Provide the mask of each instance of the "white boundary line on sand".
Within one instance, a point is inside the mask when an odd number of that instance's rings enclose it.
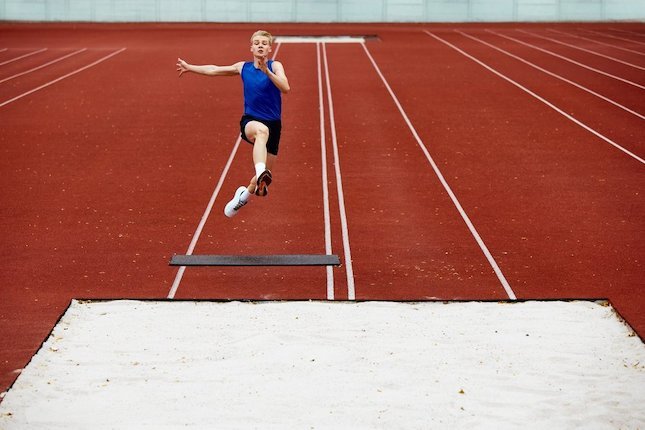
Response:
[[[328,255],[332,254],[331,231],[330,211],[329,202],[328,175],[327,168],[325,124],[324,104],[322,78],[321,64],[320,43],[316,43],[317,63],[318,91],[319,103],[320,125],[322,181],[323,203],[325,230],[325,250]],[[327,282],[327,300],[334,300],[334,285],[333,268],[330,266],[326,266]]]
[[[465,223],[496,274],[510,300],[516,300],[516,296],[510,285],[490,252],[452,190],[423,142],[417,132],[403,108],[366,46],[362,43],[362,47],[388,91],[411,132],[447,193],[460,214]]]
[[[480,60],[462,50],[449,42],[448,42],[428,31],[424,30],[425,33],[450,47],[503,79],[529,94],[578,125],[588,131],[645,165],[645,160],[623,147],[616,143],[612,140],[590,127],[575,118],[537,94],[508,77]]]
[[[0,84],[7,81],[24,75],[43,68],[56,63],[72,56],[78,54],[87,50],[89,48],[83,48],[78,50],[57,58],[46,63],[40,65],[33,68],[16,74],[0,80]]]
[[[205,210],[197,227],[187,250],[186,255],[192,255],[207,220],[210,215],[216,199],[226,178],[241,142],[241,136],[238,136],[224,168],[222,172]],[[187,266],[180,266],[176,274],[175,278],[167,296],[168,299],[174,299]],[[272,58],[274,61],[282,44],[278,43]]]
[[[473,36],[457,30],[454,30],[458,33],[473,40],[477,41],[524,63],[542,72],[568,83],[610,103],[644,120],[645,120],[645,116],[628,108],[627,107],[592,90],[566,78],[543,68],[531,62],[509,52],[490,43]]]
[[[335,167],[337,190],[339,205],[340,216],[344,253],[345,266],[347,277],[348,300],[355,300],[355,284],[353,270],[348,228],[344,198],[338,147],[334,115],[333,104],[325,42],[322,45],[323,58],[326,81],[328,102],[329,106],[329,112]]]
[[[584,48],[571,44],[555,39],[537,34],[533,32],[530,32],[525,30],[517,29],[517,31],[530,35],[559,44],[570,47],[574,49],[579,50],[585,52],[623,64],[627,66],[642,70],[645,70],[645,68],[619,59]]]
[[[632,85],[641,89],[645,89],[645,86],[639,84],[634,82],[603,71],[592,67],[546,49],[501,33],[488,29],[485,30],[485,31],[496,35],[532,48],[553,56],[586,69],[623,82]]]
[[[0,103],[0,108],[10,103],[42,89],[47,87],[64,79],[85,70],[98,64],[126,50],[126,48],[124,47],[101,58],[100,59],[80,68],[33,89],[19,95],[13,98]]]
[[[41,48],[41,49],[34,51],[28,53],[2,62],[0,62],[0,66],[28,57],[45,51],[49,48]]]

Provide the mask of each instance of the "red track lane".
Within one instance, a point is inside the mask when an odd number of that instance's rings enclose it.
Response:
[[[535,99],[440,42],[430,38],[421,53],[418,48],[410,48],[417,35],[399,35],[397,42],[374,46],[375,56],[410,112],[413,123],[428,125],[420,131],[422,138],[432,142],[432,150],[444,166],[446,175],[487,242],[518,297],[609,297],[637,330],[645,328],[645,318],[636,303],[642,302],[643,267],[640,260],[645,250],[641,239],[644,226],[642,222],[644,170],[641,164],[600,140]],[[451,33],[436,32],[469,52],[479,52],[478,43]],[[410,86],[415,77],[426,77],[427,85]],[[548,84],[543,77],[532,85],[541,89]],[[622,129],[623,122],[616,116],[614,127]],[[409,67],[401,71],[401,61]]]
[[[0,52],[0,64],[0,69],[8,68],[25,63],[37,61],[38,56],[47,55],[48,51],[46,48],[38,47],[40,48],[29,48],[25,49],[15,48],[10,49]]]
[[[583,40],[587,42],[592,40],[594,41],[592,46],[609,46],[614,51],[616,50],[625,52],[634,51],[641,53],[645,53],[645,45],[637,43],[632,39],[617,39],[613,37],[616,36],[605,32],[594,30],[589,31],[578,29],[566,30],[571,35],[577,36],[578,40]]]
[[[626,29],[611,27],[604,27],[602,28],[595,28],[594,31],[599,31],[604,33],[608,35],[621,37],[627,39],[632,42],[637,42],[644,43],[645,34],[641,31],[639,32],[634,29]]]
[[[17,52],[44,46],[67,53],[81,41],[95,54],[127,46],[127,50],[98,65],[0,108],[3,132],[0,136],[0,233],[4,266],[0,281],[0,389],[6,389],[36,351],[71,298],[162,298],[167,296],[178,269],[167,266],[172,253],[185,253],[237,137],[242,88],[238,78],[177,77],[173,66],[178,55],[194,63],[233,63],[245,54],[254,25],[3,25],[0,29],[4,45]],[[643,285],[643,166],[449,47],[422,33],[423,25],[296,25],[278,24],[268,29],[277,34],[378,34],[382,40],[367,45],[426,145],[519,298],[608,297],[641,336],[645,331]],[[506,294],[422,153],[360,46],[327,46],[357,299],[504,299]],[[280,53],[294,90],[285,97],[285,137],[269,199],[253,201],[236,219],[226,220],[221,211],[237,186],[251,175],[250,147],[243,142],[194,253],[324,253],[318,84],[315,46],[282,46]],[[178,291],[177,298],[326,298],[325,268],[188,268]],[[440,26],[447,38],[544,95],[621,143],[642,134],[642,128],[614,107],[610,108],[489,48],[451,32],[452,26]],[[507,43],[516,55],[525,55],[600,91],[609,87],[616,99],[637,108],[643,103],[622,88],[533,52]],[[81,54],[0,87],[0,92],[27,91],[84,64]],[[329,124],[326,129],[333,253],[343,255]],[[336,299],[348,298],[345,266],[333,269]],[[627,75],[626,67],[596,58],[590,61],[610,72]],[[623,29],[643,32],[643,24],[611,24]],[[479,34],[486,25],[459,25],[462,30]],[[493,26],[508,34],[516,24]],[[552,48],[569,56],[570,47]],[[633,138],[630,149],[643,151]],[[531,24],[525,27],[541,30],[545,25]],[[486,35],[487,40],[501,42],[496,36]],[[581,62],[588,55],[573,53]],[[584,27],[602,29],[603,23]]]
[[[541,33],[529,29],[530,34],[518,31],[504,30],[494,30],[498,33],[511,37],[552,52],[599,70],[616,75],[643,85],[644,83],[643,71],[614,61],[609,59],[593,55],[589,53],[551,41],[540,38]],[[536,49],[527,47],[528,51]],[[575,70],[582,70],[580,67]]]
[[[601,99],[570,84],[549,76],[494,49],[459,34],[447,33],[439,36],[447,41],[463,48],[466,52],[542,97],[567,113],[573,113],[574,117],[624,148],[642,158],[645,157],[645,146],[640,138],[645,132],[645,121]],[[605,78],[604,82],[598,82],[597,86],[604,87],[606,92],[616,99],[631,101],[630,106],[645,115],[645,103],[635,100],[631,93],[642,93],[642,90],[614,84],[610,79]],[[608,144],[599,140],[598,143],[604,147]],[[526,93],[526,98],[532,98]],[[572,81],[576,78],[571,76]]]
[[[603,42],[609,43],[631,49],[638,49],[643,47],[645,42],[641,39],[640,41],[638,34],[615,30],[610,28],[604,28],[586,29],[576,28],[574,33],[587,37],[592,37]],[[573,29],[569,31],[573,31]]]
[[[27,91],[52,84],[53,81],[65,75],[78,73],[79,69],[101,60],[111,54],[117,52],[120,48],[114,48],[109,50],[89,50],[82,52],[46,67],[36,71],[19,76],[6,82],[0,83],[0,103],[19,97],[24,96]],[[28,70],[35,66],[24,67],[24,71]],[[41,64],[52,60],[48,59],[41,62]],[[74,48],[70,53],[81,48]],[[63,103],[66,104],[67,100],[63,98]],[[62,80],[71,79],[67,77]],[[15,71],[12,75],[19,71]]]
[[[590,40],[587,40],[576,37],[576,34],[568,34],[572,32],[560,32],[563,30],[551,29],[536,33],[542,36],[547,37],[572,46],[586,50],[584,52],[590,56],[598,56],[592,53],[594,53],[610,57],[636,65],[641,67],[645,66],[645,57],[636,53],[618,49],[613,47],[596,43]],[[593,35],[586,35],[587,39],[593,39]]]
[[[613,100],[641,114],[645,114],[645,102],[642,95],[643,91],[632,85],[608,77],[592,71],[572,64],[566,61],[520,44],[497,35],[486,32],[475,32],[471,31],[464,33],[504,50],[551,72],[561,76]],[[509,64],[516,62],[518,66],[509,69],[530,70],[538,75],[542,74],[543,80],[552,81],[554,85],[574,88],[571,84],[567,84],[542,72],[536,72],[536,69],[506,55],[491,48],[486,48],[484,44],[478,47],[476,42],[472,45],[480,51],[492,50],[490,54],[496,57],[507,57]],[[645,72],[637,82],[636,83],[645,84]]]
[[[6,77],[52,60],[57,57],[69,52],[71,52],[75,49],[59,50],[50,50],[50,49],[40,52],[40,49],[24,50],[17,50],[13,49],[10,51],[6,51],[0,54],[0,63],[11,60],[33,52],[33,54],[23,58],[0,65],[0,79],[4,79]]]
[[[360,299],[509,298],[425,157],[363,49],[359,45],[342,46],[328,45],[329,62],[340,151],[340,163],[343,175],[350,238],[356,283],[356,297]],[[425,122],[419,122],[416,127],[425,128]]]

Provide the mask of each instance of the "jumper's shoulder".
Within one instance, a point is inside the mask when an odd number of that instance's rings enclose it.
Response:
[[[281,62],[274,60],[272,63],[272,68],[274,72],[275,73],[279,73],[284,74],[285,72],[283,64]]]
[[[230,66],[236,71],[237,74],[241,74],[243,68],[245,63],[244,61],[240,61],[236,63]]]

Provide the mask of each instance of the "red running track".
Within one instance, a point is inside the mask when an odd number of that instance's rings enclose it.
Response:
[[[272,25],[273,34],[374,34],[380,38],[365,44],[281,45],[277,56],[285,64],[293,91],[284,98],[284,138],[269,199],[256,199],[231,221],[223,217],[222,209],[236,188],[251,176],[250,147],[242,141],[225,178],[221,175],[236,144],[241,103],[240,78],[175,77],[174,63],[178,55],[194,63],[232,63],[246,58],[248,37],[255,27],[247,25],[1,25],[0,63],[43,48],[49,49],[0,66],[0,81],[86,47],[80,53],[0,83],[0,103],[27,94],[0,107],[2,188],[0,212],[4,269],[0,281],[0,386],[6,390],[40,345],[72,298],[149,298],[210,299],[507,300],[512,293],[519,299],[608,298],[642,338],[645,328],[643,288],[644,176],[643,120],[615,104],[645,115],[642,38],[628,31],[645,34],[643,24],[561,24],[505,25]],[[185,253],[220,178],[223,184],[193,251],[200,254],[325,253],[325,207],[323,169],[327,172],[331,248],[345,264],[337,268],[189,268],[181,275],[167,264],[172,253]],[[613,100],[615,105],[499,51],[496,47]],[[535,36],[544,36],[621,59],[621,63]],[[639,53],[557,33],[548,29],[569,32]],[[321,149],[321,122],[324,127],[324,158]],[[572,60],[605,73],[583,68]]]

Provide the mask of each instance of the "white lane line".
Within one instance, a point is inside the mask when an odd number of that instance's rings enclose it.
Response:
[[[0,66],[5,65],[18,60],[37,54],[45,51],[49,48],[43,48],[38,50],[37,50],[5,61],[4,62],[0,62]]]
[[[331,132],[335,165],[336,180],[343,242],[345,266],[347,277],[348,300],[355,300],[355,285],[352,262],[348,228],[344,198],[338,147],[332,98],[327,56],[325,43],[323,43],[322,48],[328,100]]]
[[[207,220],[210,215],[216,199],[219,193],[237,152],[241,141],[241,136],[238,136],[221,175],[198,225],[187,250],[186,255],[192,255]],[[174,299],[186,269],[186,266],[180,266],[167,296],[168,299]],[[274,61],[279,51],[281,44],[278,43],[272,58]]]
[[[211,212],[217,197],[234,159],[241,141],[241,136],[238,136],[227,162],[221,174],[218,182],[214,190],[191,241],[187,250],[186,255],[192,255],[207,220]],[[186,266],[180,266],[177,273],[167,297],[169,299],[173,299],[180,285]]]
[[[486,29],[487,32],[516,42],[528,47],[535,49],[573,64],[586,69],[613,79],[623,82],[641,89],[645,89],[645,86],[641,85],[637,83],[620,77],[603,71],[592,67],[569,58],[551,51],[532,44],[510,36],[488,29]]]
[[[632,31],[614,28],[611,28],[610,26],[609,30],[611,30],[634,35],[641,37],[645,37],[645,34]],[[625,40],[634,41],[633,39],[632,39],[627,39]],[[639,43],[641,42],[636,42]]]
[[[411,132],[447,193],[463,219],[474,238],[496,274],[510,300],[516,300],[516,296],[510,285],[487,247],[460,203],[435,162],[400,103],[366,46],[362,44],[364,50],[388,91]]]
[[[555,39],[537,34],[537,33],[526,31],[527,30],[516,29],[517,31],[543,39],[551,41],[558,44],[570,47],[574,49],[586,52],[591,54],[597,56],[604,58],[641,70],[645,70],[645,67],[643,67],[621,60],[617,58],[606,55],[584,48],[571,44]]]
[[[519,88],[540,101],[578,125],[588,131],[645,165],[645,160],[616,143],[607,137],[578,120],[551,103],[542,97],[513,80],[485,63],[469,54],[447,41],[426,30],[425,33],[452,48],[473,61],[510,83]]]
[[[17,96],[13,98],[0,103],[0,108],[10,103],[26,96],[49,86],[60,81],[96,65],[126,50],[126,48],[124,47],[108,55],[103,57],[96,61],[78,69],[69,73],[49,82]]]
[[[272,59],[275,60],[282,45],[281,43],[277,43],[276,49],[273,54]]]
[[[477,41],[524,63],[542,72],[568,83],[610,103],[644,120],[645,116],[628,108],[625,106],[577,83],[541,67],[492,44],[473,36],[457,30],[454,30],[458,33],[473,40]]]
[[[548,31],[583,40],[590,41],[594,43],[602,45],[616,49],[625,51],[639,55],[645,55],[645,53],[630,49],[617,45],[604,42],[594,39],[578,35],[571,33],[553,29],[546,29]],[[591,33],[596,33],[595,31]],[[603,33],[598,33],[601,34]]]
[[[1,47],[0,52],[4,52],[8,50],[8,48],[2,48]]]
[[[36,67],[19,73],[0,80],[0,84],[7,81],[24,75],[43,68],[56,63],[72,56],[78,54],[87,50],[89,48],[83,48],[78,50],[60,57],[41,65]]]
[[[319,107],[320,119],[321,158],[322,168],[322,181],[323,201],[325,232],[325,250],[328,255],[332,254],[331,231],[330,211],[329,202],[328,177],[327,167],[325,124],[324,104],[322,80],[320,49],[320,43],[316,43],[318,84]],[[334,285],[333,268],[330,266],[326,266],[327,282],[327,300],[334,300]]]
[[[633,39],[621,37],[613,35],[606,33],[596,31],[587,29],[579,29],[586,32],[588,32],[610,38],[625,41],[632,43],[641,45],[645,45],[645,42],[637,41]],[[639,34],[637,33],[627,32],[633,34]]]

